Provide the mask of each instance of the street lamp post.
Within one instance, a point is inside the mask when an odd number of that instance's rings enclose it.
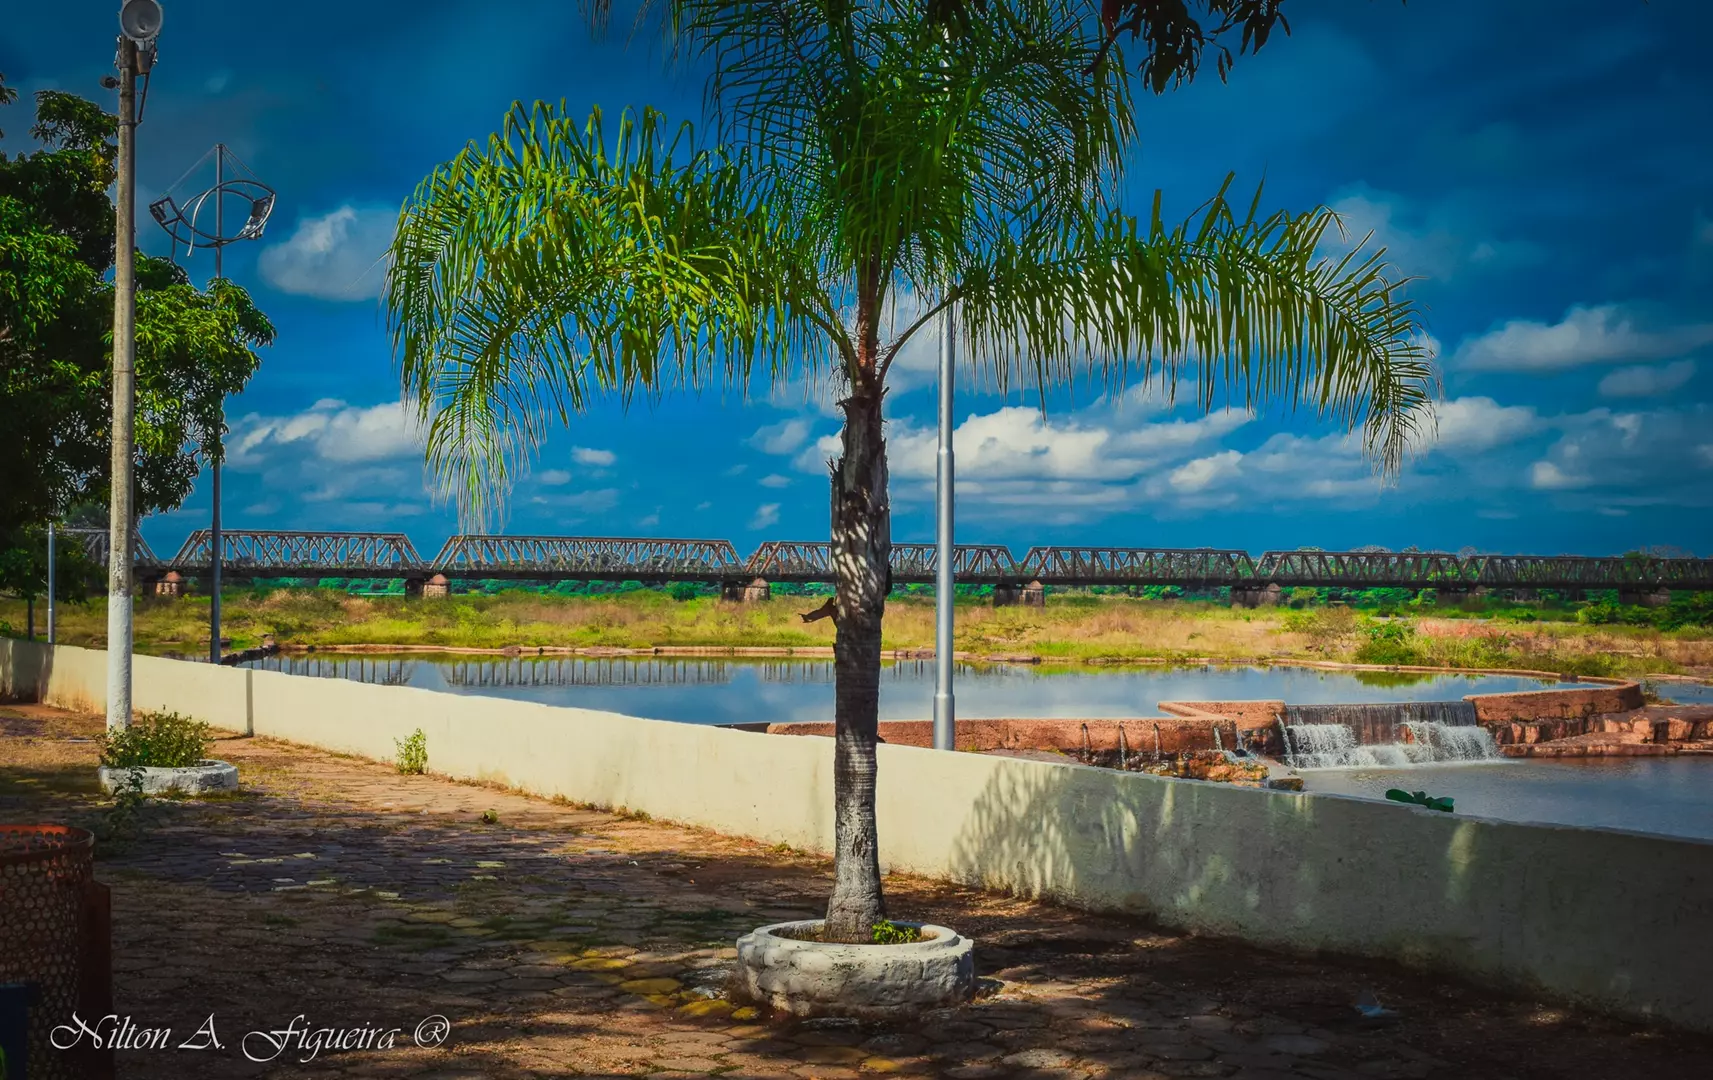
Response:
[[[126,0],[120,11],[121,35],[118,40],[119,99],[115,247],[115,304],[112,343],[112,407],[107,654],[108,658],[107,729],[121,731],[130,725],[132,697],[133,476],[135,385],[135,130],[138,122],[137,77],[152,67],[162,11],[156,0]]]
[[[150,205],[150,213],[173,240],[174,258],[181,242],[191,254],[198,247],[212,248],[214,255],[214,279],[223,281],[223,250],[228,244],[261,236],[275,203],[275,191],[255,177],[222,142],[207,153],[185,176],[195,173],[210,155],[215,159],[215,185],[188,197],[181,208],[170,192]],[[210,536],[210,663],[221,662],[221,592],[223,541],[222,520],[223,402],[220,416],[211,435],[211,484],[212,506]],[[249,205],[243,224],[231,234],[226,233],[224,207],[227,197],[238,197]],[[214,222],[212,232],[202,222],[201,215],[212,199]],[[228,163],[236,168],[228,174]]]
[[[50,520],[47,527],[47,644],[56,645],[56,524]]]
[[[933,744],[936,749],[950,750],[955,748],[955,702],[953,688],[954,606],[954,531],[953,508],[954,469],[953,432],[953,401],[956,337],[955,305],[948,305],[941,315],[942,331],[939,372],[939,437],[937,459],[936,511],[936,687],[933,702]]]

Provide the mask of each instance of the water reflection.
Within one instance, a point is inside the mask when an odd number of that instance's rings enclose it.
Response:
[[[526,700],[693,723],[783,722],[832,719],[834,665],[828,660],[752,659],[717,657],[561,657],[360,656],[271,656],[248,666],[294,673]],[[1284,667],[1110,667],[1046,671],[1032,665],[963,665],[958,666],[957,704],[961,717],[1117,717],[1156,715],[1161,700],[1281,699],[1300,704],[1400,701],[1454,701],[1468,694],[1541,688],[1552,683],[1526,677],[1353,672]],[[934,669],[931,659],[883,664],[880,707],[882,719],[921,719],[930,716]]]
[[[1432,796],[1454,798],[1456,815],[1488,817],[1513,821],[1605,827],[1713,840],[1713,762],[1691,758],[1632,757],[1558,761],[1532,760],[1459,765],[1422,765],[1401,769],[1305,770],[1306,791],[1381,799],[1388,788],[1423,791]]]

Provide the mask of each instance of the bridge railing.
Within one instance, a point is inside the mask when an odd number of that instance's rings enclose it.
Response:
[[[830,542],[809,541],[764,542],[745,564],[745,575],[782,583],[828,583],[834,580]],[[953,573],[958,581],[968,584],[1010,584],[1018,581],[1020,573],[1008,549],[997,545],[967,545],[953,545]],[[893,584],[923,584],[935,581],[938,561],[937,547],[933,544],[895,543],[891,546],[890,570]]]
[[[1246,582],[1256,576],[1255,566],[1246,552],[1214,549],[1167,549],[1051,546],[1030,548],[1018,568],[1022,579],[1047,584],[1120,585],[1220,585]]]
[[[1145,548],[1106,546],[1036,546],[1019,561],[1001,545],[961,544],[955,547],[954,576],[964,584],[1015,585],[1035,581],[1051,585],[1175,585],[1189,588],[1342,587],[1681,590],[1713,591],[1713,559],[1687,558],[1484,555],[1458,556],[1441,552],[1268,551],[1256,558],[1241,550]],[[405,534],[268,530],[223,531],[223,566],[239,575],[425,578],[434,574],[460,579],[702,581],[726,583],[755,578],[781,583],[829,583],[835,579],[829,542],[766,541],[746,560],[725,540],[596,537],[459,535],[449,538],[432,560],[423,560]],[[198,529],[171,560],[160,560],[137,537],[138,568],[203,572],[209,564],[210,531]],[[894,543],[891,570],[894,584],[932,583],[937,563],[937,549],[931,544]],[[107,534],[101,529],[67,529],[65,535],[82,543],[92,559],[105,563]]]
[[[426,567],[408,537],[401,533],[323,532],[269,530],[223,530],[221,540],[222,571],[283,576],[347,576],[376,574],[393,577],[420,576]],[[208,569],[212,550],[211,530],[193,531],[171,561],[171,567],[182,572]]]
[[[107,528],[70,527],[57,530],[59,535],[79,544],[89,560],[99,566],[107,566],[109,559],[111,534]],[[161,564],[139,532],[132,532],[133,567],[151,569]]]
[[[1475,584],[1471,569],[1462,558],[1446,553],[1410,553],[1291,551],[1270,551],[1263,554],[1257,568],[1257,576],[1266,584],[1296,587],[1338,587],[1361,588],[1414,586],[1421,587],[1463,587]]]
[[[454,578],[528,579],[550,577],[578,580],[647,580],[722,581],[738,579],[744,572],[744,564],[728,540],[654,539],[601,537],[505,536],[468,534],[451,537],[431,562],[432,572]]]

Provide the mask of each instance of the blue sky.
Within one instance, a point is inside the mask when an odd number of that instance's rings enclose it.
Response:
[[[1290,0],[1294,36],[1240,61],[1227,85],[1214,78],[1142,104],[1140,146],[1127,176],[1136,209],[1163,188],[1168,213],[1189,213],[1232,170],[1244,186],[1266,177],[1268,207],[1335,206],[1358,235],[1372,229],[1416,283],[1445,376],[1437,442],[1423,447],[1395,485],[1381,487],[1343,433],[1303,415],[1172,412],[1137,396],[1114,402],[1084,390],[1004,400],[966,376],[958,398],[961,541],[1271,548],[1370,544],[1597,555],[1657,543],[1713,551],[1713,146],[1706,138],[1713,79],[1701,52],[1713,29],[1713,7],[1699,0],[1434,0]],[[219,139],[280,192],[279,208],[264,240],[227,249],[227,275],[250,287],[280,332],[251,388],[234,403],[225,513],[230,527],[399,529],[430,550],[459,523],[427,490],[416,434],[405,420],[378,301],[378,263],[400,203],[432,166],[492,131],[513,99],[564,99],[574,111],[648,104],[698,120],[700,79],[619,36],[594,43],[568,1],[299,3],[276,25],[265,7],[167,0],[165,32],[140,140],[140,202],[156,197]],[[599,405],[551,442],[509,498],[508,532],[724,537],[746,552],[761,540],[827,536],[826,443],[837,423],[820,394],[796,385],[777,392],[674,394],[652,408]],[[0,30],[0,71],[25,94],[48,86],[104,98],[97,81],[111,69],[115,4],[15,5]],[[896,539],[931,538],[934,343],[921,341],[890,397]],[[178,510],[144,526],[154,548],[171,550],[208,516],[206,483]],[[24,103],[5,122],[7,150],[23,149]],[[165,238],[145,219],[143,246],[165,253]],[[205,251],[187,265],[197,277],[212,272]]]

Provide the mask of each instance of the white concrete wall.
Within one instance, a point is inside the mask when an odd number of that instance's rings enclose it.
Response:
[[[1381,802],[1246,789],[1020,760],[883,745],[880,749],[879,818],[883,863],[889,867],[1055,899],[1078,907],[1146,912],[1173,925],[1281,946],[1393,958],[1713,1031],[1713,991],[1702,941],[1713,920],[1713,844],[1602,830],[1498,822]],[[513,784],[523,789],[812,849],[831,848],[832,740],[755,734],[496,699],[138,657],[135,697],[139,708],[170,708],[224,727],[374,758],[391,758],[395,742],[421,727],[434,773]],[[105,683],[103,653],[0,641],[0,693],[101,711]]]

